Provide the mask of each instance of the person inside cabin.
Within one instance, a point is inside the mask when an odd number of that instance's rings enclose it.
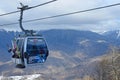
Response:
[[[12,58],[20,58],[20,51],[17,43],[15,39],[13,42],[13,48],[9,48],[8,52],[11,52],[12,50],[13,56],[12,54]]]
[[[47,49],[43,47],[43,48],[40,49],[40,56],[42,60],[42,62],[45,62],[48,56],[48,50],[45,50]]]
[[[44,57],[44,55],[45,53],[43,49],[41,49],[40,52],[40,56],[43,57]]]

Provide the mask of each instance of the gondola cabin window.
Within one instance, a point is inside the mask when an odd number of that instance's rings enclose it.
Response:
[[[28,38],[27,43],[27,52],[29,56],[29,62],[27,63],[41,63],[45,61],[46,59],[47,51],[47,47],[45,42],[43,38]]]

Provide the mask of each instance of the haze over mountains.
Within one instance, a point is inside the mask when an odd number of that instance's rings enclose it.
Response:
[[[86,65],[86,62],[87,63],[95,58],[103,55],[106,54],[110,47],[114,45],[119,47],[120,43],[120,35],[119,31],[112,31],[106,32],[102,34],[94,33],[96,32],[86,31],[68,30],[59,30],[56,29],[52,30],[41,31],[38,33],[42,33],[46,39],[50,52],[50,54],[47,61],[43,64],[36,68],[34,66],[34,69],[32,70],[33,67],[28,67],[28,69],[21,70],[14,67],[16,66],[12,64],[10,60],[11,58],[11,54],[7,52],[7,44],[11,45],[11,40],[14,39],[14,35],[19,33],[6,31],[4,30],[0,30],[0,56],[0,74],[5,73],[5,75],[15,75],[24,73],[25,74],[29,74],[31,73],[38,68],[39,68],[38,72],[35,73],[40,73],[48,76],[44,78],[51,78],[49,77],[54,75],[54,78],[57,78],[61,79],[60,76],[66,75],[66,80],[69,80],[77,76],[78,77],[80,77],[80,75],[76,75],[76,72],[82,75],[82,69],[84,69],[84,70],[93,65],[89,63],[89,64]]]

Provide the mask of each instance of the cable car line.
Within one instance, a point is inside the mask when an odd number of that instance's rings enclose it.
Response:
[[[19,10],[15,11],[2,14],[0,14],[0,16],[3,16],[12,14],[20,12]]]
[[[26,9],[24,10],[27,10],[41,6],[51,3],[56,1],[58,0],[51,0],[53,1],[49,1],[35,6],[29,7]],[[0,14],[0,16],[3,16],[12,14],[20,12],[20,10],[16,10],[18,11],[7,12],[9,13]]]
[[[34,19],[23,21],[23,23],[31,22],[36,21],[48,19],[53,18],[65,16],[76,14],[79,14],[80,13],[93,11],[103,9],[116,6],[120,5],[120,3],[115,3],[117,4],[113,4],[105,6],[94,8],[84,10],[80,11],[73,12],[69,13],[62,14],[51,16],[40,18]],[[16,22],[12,23],[4,24],[0,25],[1,26],[7,26],[11,25],[18,24],[18,22]]]
[[[34,6],[30,7],[27,9],[26,10],[38,7],[44,5],[57,1],[58,0],[54,0],[41,4]]]

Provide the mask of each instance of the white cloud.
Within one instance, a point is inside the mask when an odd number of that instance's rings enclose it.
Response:
[[[0,14],[4,14],[5,13],[1,8],[0,10]]]
[[[29,3],[33,1],[31,0],[16,0],[19,2],[24,3]]]
[[[27,26],[27,28],[32,29],[34,25],[37,29],[40,26],[39,30],[40,29],[60,29],[58,28],[67,29],[87,30],[102,31],[116,29],[120,29],[119,25],[120,21],[120,6],[116,6],[118,7],[113,7],[105,9],[93,11],[91,12],[82,13],[68,16],[51,19],[45,20],[29,23],[24,24],[24,26]],[[34,19],[43,17],[56,15],[59,14],[66,13],[83,10],[107,5],[116,3],[120,2],[117,0],[58,0],[58,1],[42,6],[31,10],[25,11],[24,16],[24,20]],[[2,0],[0,4],[0,14],[3,13],[9,12],[17,10],[17,7],[20,6],[19,3],[20,2],[24,3],[26,5],[32,6],[46,2],[51,0],[48,0],[14,0],[10,1],[6,0]],[[0,21],[0,24],[2,24],[14,22],[18,21],[19,17],[19,13],[18,13],[11,15],[7,16],[3,16]],[[15,25],[15,28],[14,25],[13,25],[11,29],[16,29],[16,26],[17,26],[18,29],[18,25]],[[6,29],[9,29],[7,26]],[[10,4],[8,3],[9,1],[10,3]],[[4,28],[2,27],[0,27],[0,28]],[[45,27],[40,27],[43,26]]]

